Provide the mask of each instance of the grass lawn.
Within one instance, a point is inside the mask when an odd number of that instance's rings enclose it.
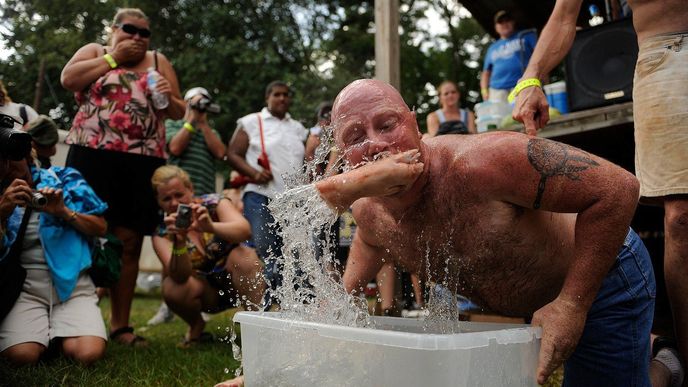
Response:
[[[137,328],[136,333],[146,337],[150,344],[148,348],[133,349],[125,346],[109,343],[105,358],[91,367],[85,368],[73,362],[60,358],[41,362],[37,366],[18,369],[9,367],[6,363],[0,361],[0,385],[7,386],[212,386],[216,383],[230,378],[238,364],[233,358],[230,344],[222,342],[198,345],[189,349],[177,349],[176,345],[186,331],[185,325],[178,316],[170,323],[149,327],[145,326],[146,321],[156,313],[162,299],[158,296],[137,296],[134,301],[132,311],[132,323]],[[225,330],[229,328],[234,309],[213,316],[205,329],[221,339],[230,333]],[[104,299],[101,303],[101,309],[106,320],[109,318],[109,299]]]
[[[212,386],[216,383],[231,378],[238,364],[232,357],[231,345],[225,341],[198,345],[189,349],[177,349],[176,345],[186,331],[185,324],[177,317],[170,323],[149,327],[145,326],[146,321],[155,314],[160,304],[161,297],[137,295],[134,301],[132,311],[132,322],[137,328],[136,332],[149,340],[149,348],[134,349],[116,344],[108,344],[105,358],[88,369],[62,358],[41,362],[37,366],[15,369],[0,360],[0,386],[179,386]],[[236,310],[230,310],[213,316],[205,328],[217,338],[223,338],[228,335],[232,316]],[[561,385],[562,373],[559,369],[545,386],[556,387]],[[109,316],[109,299],[104,299],[100,307],[107,322]]]

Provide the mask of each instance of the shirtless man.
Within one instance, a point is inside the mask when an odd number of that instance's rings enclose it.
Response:
[[[688,363],[688,255],[688,152],[688,3],[684,0],[628,0],[633,13],[633,22],[640,48],[635,73],[633,94],[636,153],[636,175],[640,182],[641,202],[663,206],[665,210],[664,228],[665,234],[665,247],[664,268],[667,291],[673,312],[675,333],[684,365]],[[582,0],[559,0],[538,41],[536,48],[522,79],[541,79],[561,61],[571,46],[575,35],[576,22]],[[534,135],[549,119],[546,99],[540,87],[530,87],[522,90],[517,97],[513,117],[524,123],[527,133]],[[676,353],[671,349],[671,355],[664,353],[655,358],[673,372],[672,385],[679,385],[682,378],[679,364],[671,359]],[[662,384],[652,375],[655,386]]]
[[[332,115],[335,141],[353,170],[315,183],[322,197],[332,208],[343,210],[352,203],[358,227],[343,279],[347,291],[356,291],[378,272],[384,260],[437,281],[449,281],[449,286],[489,309],[511,316],[533,316],[532,323],[544,328],[536,380],[542,384],[567,358],[565,376],[569,385],[602,386],[647,385],[650,325],[654,306],[654,278],[648,253],[629,225],[636,206],[639,185],[632,174],[604,160],[563,144],[507,131],[473,136],[446,136],[422,141],[416,120],[397,91],[384,82],[362,79],[347,86],[337,97]]]

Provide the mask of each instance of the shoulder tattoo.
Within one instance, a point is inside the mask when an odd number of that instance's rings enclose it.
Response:
[[[580,172],[599,165],[588,153],[573,147],[560,143],[540,138],[533,138],[528,141],[527,148],[528,159],[531,164],[540,175],[540,179],[535,200],[533,204],[534,209],[540,208],[547,178],[554,176],[564,176],[571,180],[581,180]]]

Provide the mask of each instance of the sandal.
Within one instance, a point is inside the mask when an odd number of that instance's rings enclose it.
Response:
[[[188,349],[200,344],[212,343],[215,340],[213,335],[209,332],[204,331],[196,338],[190,339],[185,336],[181,338],[183,339],[177,344],[177,348],[184,349]]]
[[[134,334],[134,338],[130,341],[125,341],[121,339],[117,339],[121,336],[128,333],[133,334],[134,332],[134,328],[130,326],[126,326],[110,332],[109,336],[112,341],[120,344],[129,346],[134,347],[148,347],[148,342],[144,337]]]

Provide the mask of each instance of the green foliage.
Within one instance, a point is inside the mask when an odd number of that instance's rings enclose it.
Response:
[[[13,51],[7,59],[0,61],[0,74],[15,101],[33,104],[41,60],[45,63],[45,80],[38,112],[49,113],[68,129],[76,108],[72,93],[63,89],[59,81],[62,68],[80,47],[90,42],[106,43],[106,31],[118,7],[133,6],[141,8],[150,18],[152,31],[151,48],[159,50],[171,60],[183,91],[194,86],[203,86],[211,90],[223,112],[211,118],[226,140],[232,132],[237,118],[264,107],[264,88],[272,80],[281,79],[290,83],[296,92],[291,113],[307,125],[314,124],[314,109],[323,100],[332,100],[340,89],[354,79],[374,76],[374,1],[337,0],[326,2],[310,0],[274,0],[258,2],[254,0],[141,0],[134,3],[126,0],[8,0],[0,15],[0,21],[6,28],[0,30],[0,36]],[[473,19],[458,16],[459,4],[449,0],[401,1],[401,62],[402,94],[409,105],[417,107],[420,125],[424,126],[424,114],[436,107],[436,99],[427,89],[445,79],[458,81],[463,90],[464,101],[470,105],[477,98],[478,82],[477,60],[488,41],[485,34]],[[433,10],[451,25],[447,33],[433,36],[418,26],[428,8]]]

